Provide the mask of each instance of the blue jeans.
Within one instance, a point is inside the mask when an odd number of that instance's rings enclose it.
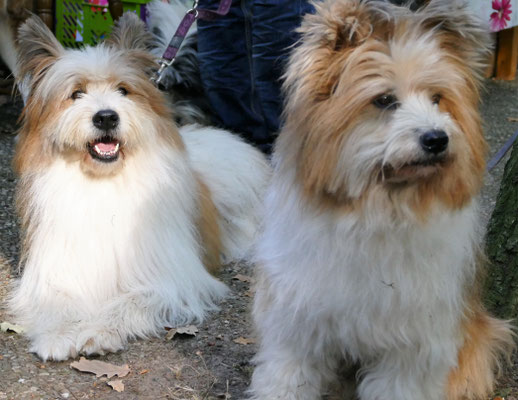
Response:
[[[278,132],[283,102],[280,91],[280,80],[289,51],[288,49],[297,39],[297,35],[294,31],[300,24],[302,15],[313,10],[306,0],[233,0],[231,8],[227,15],[212,21],[198,21],[198,57],[204,90],[216,115],[216,124],[239,134],[266,153],[270,153],[272,144]],[[199,8],[217,8],[220,0],[200,0]]]

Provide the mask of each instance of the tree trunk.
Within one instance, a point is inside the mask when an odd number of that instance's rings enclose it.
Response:
[[[485,286],[485,302],[489,309],[496,315],[502,318],[516,318],[518,314],[518,143],[514,144],[511,156],[506,166],[495,208],[491,217],[486,238],[486,252],[489,259],[489,264]]]

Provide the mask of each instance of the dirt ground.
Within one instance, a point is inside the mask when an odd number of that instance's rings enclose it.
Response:
[[[242,344],[252,337],[249,309],[251,299],[250,284],[246,278],[253,276],[253,266],[241,265],[228,265],[220,277],[231,289],[229,297],[220,304],[221,311],[214,313],[202,324],[198,326],[199,331],[195,337],[175,337],[171,340],[160,338],[133,342],[123,352],[95,358],[118,365],[128,364],[131,372],[121,379],[124,385],[124,391],[119,393],[108,386],[106,378],[97,378],[91,374],[78,372],[70,367],[71,361],[42,363],[35,355],[28,353],[28,341],[22,336],[15,333],[0,333],[0,399],[187,399],[191,400],[208,399],[243,399],[253,370],[251,359],[255,351],[255,344]],[[13,207],[13,193],[16,180],[10,166],[15,140],[12,134],[16,129],[16,121],[21,109],[21,104],[5,96],[0,96],[0,305],[5,299],[9,284],[16,276],[16,264],[19,250],[17,225]],[[486,130],[492,153],[518,128],[518,123],[510,122],[509,117],[518,118],[518,83],[507,83],[488,81],[484,97],[483,114],[486,121]],[[486,224],[493,208],[504,163],[487,175],[486,184],[481,199],[482,206],[481,219]],[[515,364],[507,370],[495,395],[518,400],[518,359]],[[4,310],[0,309],[0,322],[13,320]]]

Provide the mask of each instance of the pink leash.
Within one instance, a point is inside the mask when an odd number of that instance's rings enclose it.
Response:
[[[183,41],[187,35],[189,30],[194,22],[198,19],[209,20],[213,20],[227,14],[231,6],[232,0],[221,0],[217,10],[198,9],[198,0],[195,0],[192,8],[187,11],[159,62],[160,66],[156,74],[152,79],[157,86],[159,84],[163,76],[164,70],[173,64]]]

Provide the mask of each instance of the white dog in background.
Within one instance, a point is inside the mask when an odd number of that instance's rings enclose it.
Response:
[[[475,197],[479,192],[484,177],[486,148],[478,110],[479,87],[490,44],[489,35],[481,23],[458,1],[434,0],[417,12],[381,1],[329,0],[315,3],[317,15],[307,15],[302,23],[300,44],[293,50],[286,74],[286,121],[275,148],[273,181],[266,197],[265,230],[258,243],[258,284],[253,314],[261,341],[251,387],[252,399],[319,400],[329,382],[335,381],[340,363],[360,364],[357,393],[360,400],[461,400],[486,399],[492,389],[499,359],[513,344],[510,325],[489,316],[481,304],[478,269],[481,235]]]
[[[186,127],[179,132],[172,121],[172,113],[162,94],[149,80],[150,71],[156,68],[154,57],[147,51],[151,38],[138,18],[130,13],[121,18],[108,42],[81,50],[65,50],[37,17],[31,17],[19,31],[19,74],[31,77],[31,90],[25,110],[14,162],[19,178],[17,189],[17,207],[22,226],[23,242],[21,258],[22,276],[10,299],[10,310],[27,330],[32,350],[43,359],[62,360],[80,353],[88,354],[119,350],[132,338],[160,334],[165,326],[174,326],[201,319],[225,293],[226,287],[210,274],[217,271],[222,257],[226,261],[238,259],[245,255],[255,235],[262,198],[269,175],[269,165],[261,153],[228,132],[210,128]]]

